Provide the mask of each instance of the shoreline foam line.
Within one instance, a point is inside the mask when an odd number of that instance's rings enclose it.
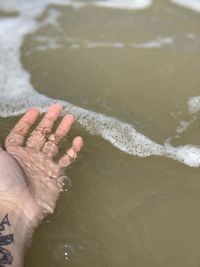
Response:
[[[140,133],[132,126],[115,118],[111,117],[81,108],[64,101],[49,98],[46,96],[38,93],[33,87],[30,81],[30,74],[23,67],[20,60],[20,49],[26,35],[35,32],[42,24],[37,21],[37,17],[42,14],[48,4],[63,4],[67,1],[51,0],[31,0],[27,1],[23,0],[9,0],[0,3],[0,9],[18,11],[19,15],[13,17],[0,19],[0,97],[0,116],[5,117],[13,116],[22,114],[29,108],[34,106],[39,108],[45,112],[51,103],[59,102],[64,105],[65,112],[70,112],[77,116],[79,122],[92,134],[100,135],[114,146],[123,151],[131,155],[145,157],[153,155],[160,156],[165,156],[181,162],[189,166],[194,167],[200,166],[200,149],[190,145],[178,147],[173,147],[168,144],[161,145],[151,140],[147,137]]]
[[[150,139],[139,132],[131,125],[118,120],[118,119],[94,112],[83,109],[64,101],[53,99],[47,97],[38,93],[34,93],[29,95],[31,101],[27,101],[27,98],[19,98],[17,103],[9,104],[12,102],[8,102],[0,108],[0,114],[2,117],[15,116],[24,113],[28,108],[35,107],[39,108],[43,112],[47,111],[49,105],[53,103],[58,102],[62,104],[66,113],[69,112],[74,114],[77,118],[80,124],[88,130],[91,135],[98,135],[110,142],[115,147],[131,155],[142,157],[155,156],[164,156],[178,161],[192,167],[200,167],[200,148],[190,145],[174,147],[169,144],[162,145],[155,142]],[[9,106],[9,115],[7,110]]]

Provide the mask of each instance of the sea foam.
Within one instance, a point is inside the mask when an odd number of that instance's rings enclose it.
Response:
[[[200,12],[200,0],[169,0],[173,3],[177,4],[186,8],[188,8],[198,12]]]
[[[29,107],[38,107],[41,111],[45,112],[51,103],[60,102],[64,107],[65,112],[70,112],[76,115],[80,124],[84,126],[91,134],[99,135],[109,142],[117,148],[131,155],[145,157],[153,155],[158,156],[165,156],[179,161],[192,167],[196,167],[200,166],[200,148],[189,145],[178,147],[173,147],[168,144],[159,144],[136,130],[133,125],[121,121],[115,118],[81,108],[61,100],[52,99],[44,95],[38,93],[32,85],[30,81],[30,75],[23,67],[20,60],[20,49],[26,35],[32,33],[42,26],[42,22],[38,22],[36,18],[41,15],[49,4],[71,5],[71,1],[51,0],[8,0],[0,3],[0,9],[7,11],[17,11],[19,14],[13,17],[0,19],[0,97],[0,116],[5,117],[17,115],[24,113]],[[73,8],[79,8],[82,6],[75,3]],[[50,23],[48,19],[45,23]]]
[[[126,9],[143,9],[148,7],[152,4],[152,0],[105,0],[99,0],[95,2],[95,5],[105,7],[111,8]]]
[[[189,99],[187,105],[188,103],[188,106],[189,112],[193,114],[199,112],[200,110],[200,96],[195,96],[193,97],[192,97]]]

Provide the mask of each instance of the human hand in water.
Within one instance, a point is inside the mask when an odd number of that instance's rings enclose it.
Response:
[[[66,152],[57,162],[53,158],[58,152],[58,142],[66,136],[75,120],[72,114],[65,115],[54,133],[52,133],[52,128],[55,122],[58,118],[61,112],[62,108],[59,104],[54,104],[49,109],[47,113],[33,131],[29,135],[25,143],[25,138],[29,132],[30,128],[35,122],[39,115],[38,109],[30,109],[19,121],[6,138],[5,145],[7,152],[0,148],[0,202],[6,202],[22,210],[26,217],[32,221],[37,222],[39,218],[43,218],[47,213],[53,213],[57,199],[62,188],[65,168],[71,164],[76,158],[83,144],[82,137],[75,137],[70,148]]]
[[[58,104],[53,104],[49,110],[33,131],[29,134],[31,128],[36,121],[40,112],[36,109],[31,109],[23,116],[12,130],[6,139],[5,144],[6,151],[0,147],[0,242],[0,266],[4,266],[21,267],[23,266],[25,252],[34,229],[47,213],[53,213],[60,192],[63,185],[64,175],[64,169],[75,160],[83,144],[82,138],[78,137],[74,138],[72,145],[56,163],[54,156],[59,152],[58,142],[66,136],[74,122],[74,118],[71,114],[65,115],[54,133],[52,133],[52,128],[61,113],[62,107]]]

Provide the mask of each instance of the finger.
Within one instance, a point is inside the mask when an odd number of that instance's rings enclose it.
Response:
[[[52,105],[51,105],[48,111],[44,117],[41,121],[28,139],[26,144],[28,147],[33,148],[36,150],[40,150],[43,146],[46,140],[46,134],[50,133],[55,122],[61,113],[62,107],[60,104],[54,104]]]
[[[81,149],[83,145],[83,142],[82,137],[81,137],[77,136],[79,137],[74,138],[71,148],[67,150],[66,154],[63,155],[60,159],[58,163],[60,167],[66,167],[68,166],[77,158],[77,154]]]
[[[25,136],[29,130],[32,125],[34,124],[37,119],[39,115],[39,110],[35,109],[30,109],[30,110],[26,112],[26,114],[22,117],[11,131],[7,137],[5,143],[6,148],[10,146],[22,146],[24,141]]]
[[[67,134],[71,128],[73,123],[74,123],[75,119],[73,115],[71,114],[66,114],[68,115],[64,116],[55,133],[58,139],[56,140],[58,141],[67,135]]]
[[[49,141],[45,143],[42,150],[46,155],[47,157],[52,158],[58,153],[58,149],[57,144],[62,138],[64,138],[69,131],[75,119],[73,115],[69,114],[63,118],[56,131],[55,134],[50,135],[48,139]]]

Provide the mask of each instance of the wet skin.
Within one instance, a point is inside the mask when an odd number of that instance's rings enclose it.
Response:
[[[23,211],[27,221],[36,224],[49,213],[53,213],[63,182],[65,168],[71,164],[76,158],[83,144],[82,138],[78,136],[73,139],[72,145],[58,161],[54,161],[54,157],[58,152],[58,143],[61,139],[65,138],[75,120],[73,115],[69,114],[63,117],[54,134],[52,128],[55,122],[61,114],[62,108],[59,104],[55,104],[50,107],[48,111],[40,122],[29,136],[25,145],[24,140],[30,128],[36,122],[40,112],[36,109],[29,110],[19,121],[6,138],[5,145],[6,150],[0,149],[0,206],[4,205],[5,211],[8,204],[10,210],[12,207]]]

